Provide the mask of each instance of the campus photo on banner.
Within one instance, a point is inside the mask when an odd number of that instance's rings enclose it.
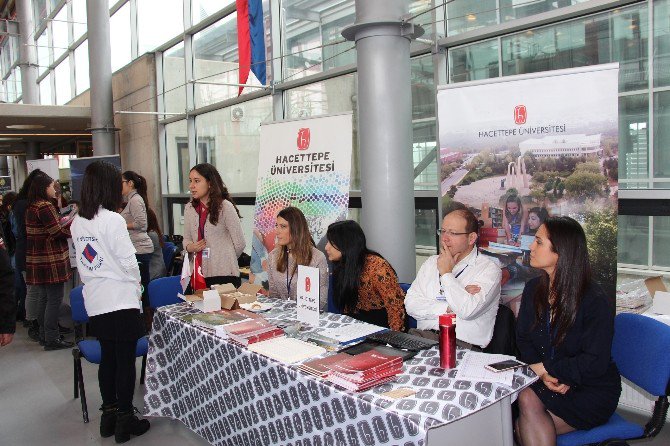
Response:
[[[496,257],[503,270],[502,300],[516,310],[525,282],[538,275],[538,271],[530,267],[529,247],[539,226],[549,216],[569,216],[580,222],[586,233],[594,277],[609,293],[613,293],[616,281],[618,164],[618,63],[598,66],[506,77],[502,79],[461,83],[441,87],[437,94],[439,126],[441,195],[444,213],[457,202],[466,205],[484,223],[480,235],[480,254]]]
[[[260,146],[256,201],[254,213],[254,228],[252,240],[251,271],[250,281],[267,286],[267,258],[275,244],[275,226],[277,213],[290,205],[300,209],[305,216],[312,236],[319,249],[323,250],[326,242],[325,236],[328,225],[335,221],[347,218],[348,210],[353,133],[352,113],[307,119],[262,124],[260,134]]]

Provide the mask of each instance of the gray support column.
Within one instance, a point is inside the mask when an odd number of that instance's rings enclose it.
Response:
[[[403,21],[403,17],[408,15],[408,2],[401,0],[356,0],[356,23],[343,30],[342,35],[349,40],[355,40],[357,52],[358,80],[357,94],[358,104],[358,130],[361,174],[362,222],[370,248],[381,252],[395,269],[401,282],[409,282],[414,279],[416,271],[414,198],[412,144],[411,86],[410,71],[410,40],[424,33],[421,29]]]
[[[96,0],[87,0],[87,17],[90,87],[91,121],[92,142],[94,155],[98,156],[115,154],[115,132],[113,108],[111,57],[109,11],[107,2]]]
[[[19,22],[19,63],[21,76],[23,104],[39,104],[39,92],[37,83],[38,71],[37,54],[34,37],[33,9],[31,0],[17,0],[16,4],[17,14]]]

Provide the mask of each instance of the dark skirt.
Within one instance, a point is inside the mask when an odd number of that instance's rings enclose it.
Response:
[[[540,379],[530,386],[547,409],[552,413],[563,420],[572,427],[579,430],[588,430],[606,423],[617,408],[619,398],[621,390],[620,383],[618,389],[611,386],[596,387],[592,386],[572,388],[564,395],[550,391]]]
[[[383,309],[367,310],[359,310],[354,313],[344,313],[349,316],[360,321],[384,327],[389,328],[388,314],[386,309],[384,307]]]
[[[123,309],[90,317],[88,324],[89,333],[100,340],[119,341],[135,341],[146,334],[145,326],[139,309]]]

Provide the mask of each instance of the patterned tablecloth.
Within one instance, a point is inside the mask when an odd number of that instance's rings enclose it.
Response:
[[[511,388],[501,384],[455,380],[456,369],[446,370],[440,368],[437,347],[423,352],[404,363],[404,371],[395,381],[361,393],[344,391],[330,383],[302,373],[293,366],[287,366],[249,351],[214,335],[212,331],[185,323],[178,316],[198,311],[184,304],[160,308],[155,314],[150,342],[146,376],[145,415],[175,418],[182,421],[192,430],[214,445],[374,445],[423,445],[428,428],[452,422],[481,409],[530,384],[537,378],[528,367],[517,369]],[[295,303],[269,299],[277,305],[263,316],[274,322],[295,320]],[[333,314],[322,314],[320,329],[336,327],[355,322],[351,317]],[[380,395],[398,387],[409,387],[417,390],[414,396],[393,400]],[[456,358],[461,359],[466,350],[459,350]]]

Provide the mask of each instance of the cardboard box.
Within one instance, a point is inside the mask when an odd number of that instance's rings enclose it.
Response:
[[[665,292],[667,290],[660,276],[656,276],[654,277],[650,277],[645,280],[645,284],[650,294],[653,298],[656,292],[657,291],[661,291]]]
[[[240,308],[240,304],[256,302],[257,298],[257,293],[263,286],[256,284],[244,283],[237,289],[231,284],[216,285],[212,288],[217,290],[221,298],[221,308],[223,309],[232,310]]]

